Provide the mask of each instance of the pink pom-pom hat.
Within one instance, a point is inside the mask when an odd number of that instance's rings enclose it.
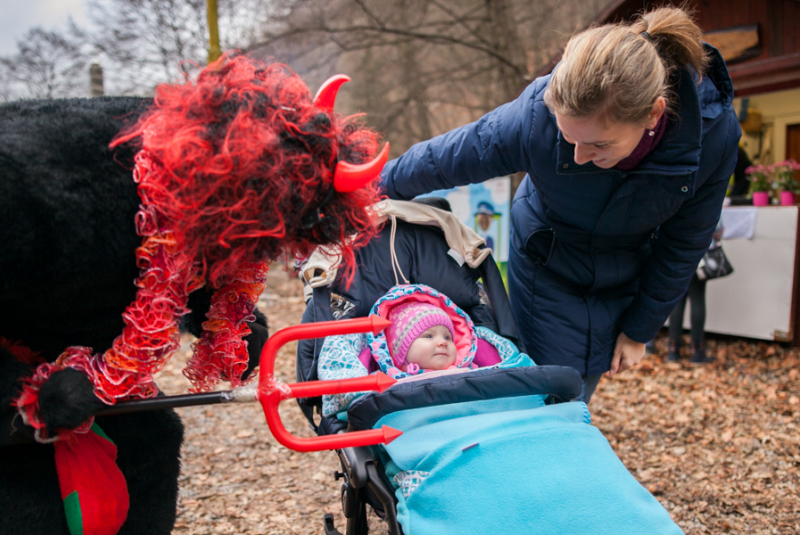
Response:
[[[400,368],[405,364],[408,351],[414,341],[425,331],[431,327],[438,325],[445,326],[450,332],[452,337],[455,338],[455,331],[452,321],[446,312],[439,307],[429,303],[412,301],[399,304],[390,310],[386,318],[393,323],[385,331],[389,352],[396,367]]]

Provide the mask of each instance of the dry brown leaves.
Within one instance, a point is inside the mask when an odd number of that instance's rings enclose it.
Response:
[[[800,534],[800,400],[800,352],[783,348],[778,344],[726,339],[710,340],[707,346],[718,361],[710,366],[693,367],[689,364],[662,364],[666,351],[666,340],[658,339],[659,355],[650,355],[638,369],[601,382],[590,406],[594,423],[605,435],[627,467],[664,505],[686,533],[735,533]]]
[[[706,367],[660,363],[665,353],[664,341],[659,339],[660,354],[649,356],[638,369],[601,382],[590,406],[594,424],[602,431],[630,471],[659,499],[686,533],[800,534],[800,380],[800,352],[772,344],[724,340],[708,341],[719,362]],[[322,534],[322,513],[333,512],[340,531],[345,528],[339,501],[339,484],[332,477],[339,464],[333,452],[295,453],[279,445],[270,434],[259,404],[238,404],[178,409],[186,426],[176,534]],[[301,283],[276,265],[259,306],[269,317],[271,332],[299,323],[304,308]],[[187,361],[190,339],[157,378],[160,386],[169,394],[185,393],[190,385],[180,372]],[[313,436],[297,406],[291,401],[282,405],[283,421],[289,431],[301,436]],[[276,372],[281,381],[294,382],[294,347],[291,343],[279,353]]]

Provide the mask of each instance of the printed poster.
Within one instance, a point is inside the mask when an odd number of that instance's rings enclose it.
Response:
[[[487,241],[486,246],[492,249],[495,262],[504,263],[508,261],[511,190],[511,177],[498,177],[482,183],[463,186],[456,188],[432,192],[420,197],[442,197],[448,200],[455,215],[465,224],[474,230]]]

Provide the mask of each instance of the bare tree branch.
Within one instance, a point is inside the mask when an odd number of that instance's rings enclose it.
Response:
[[[250,49],[253,54],[300,61],[295,68],[319,83],[335,70],[344,70],[365,81],[352,97],[342,97],[341,109],[366,110],[370,115],[370,123],[390,133],[394,147],[402,151],[413,142],[474,119],[490,109],[513,98],[531,81],[533,73],[549,60],[563,38],[587,23],[604,0],[459,0],[277,0],[276,13],[263,35]]]
[[[88,74],[86,58],[79,45],[72,41],[65,35],[57,31],[47,31],[40,27],[35,27],[27,32],[24,37],[17,42],[18,53],[9,57],[0,57],[0,67],[4,72],[3,76],[9,85],[5,89],[4,100],[10,100],[16,97],[35,98],[52,98],[64,96],[81,96],[88,95]]]

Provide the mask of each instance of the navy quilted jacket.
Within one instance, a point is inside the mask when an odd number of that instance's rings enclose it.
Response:
[[[730,176],[735,166],[740,129],[732,105],[733,87],[724,62],[716,50],[708,46],[713,62],[698,86],[696,73],[678,69],[673,79],[675,93],[666,130],[660,144],[634,170],[600,169],[593,164],[575,165],[572,146],[561,137],[553,115],[542,100],[551,76],[539,77],[514,101],[501,106],[475,122],[412,147],[399,158],[388,163],[382,174],[382,185],[390,198],[409,199],[426,192],[476,182],[521,171],[527,173],[515,196],[512,211],[509,283],[512,308],[528,352],[538,364],[567,364],[590,376],[608,371],[616,338],[621,330],[635,341],[646,342],[655,335],[687,288],[696,266],[710,243]]]

